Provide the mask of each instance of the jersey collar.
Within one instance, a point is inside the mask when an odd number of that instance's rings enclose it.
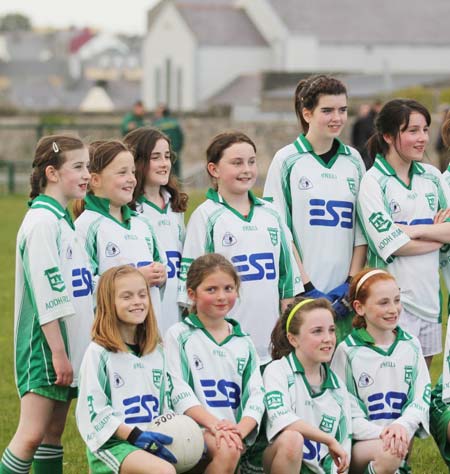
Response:
[[[164,188],[161,188],[161,194],[163,198],[165,205],[164,209],[162,209],[158,206],[146,198],[145,195],[142,195],[136,199],[136,202],[140,204],[146,204],[161,214],[167,214],[169,206],[169,204],[171,196],[169,192]]]
[[[377,153],[373,166],[379,170],[382,173],[387,176],[393,176],[399,179],[395,170],[386,159],[383,155]],[[419,175],[425,173],[425,169],[422,164],[415,161],[412,161],[410,169],[410,174],[411,178],[415,173]]]
[[[370,348],[379,353],[385,355],[391,355],[397,345],[399,341],[404,341],[411,340],[412,337],[407,333],[405,333],[398,325],[395,330],[396,332],[396,336],[394,341],[387,351],[375,345],[375,342],[373,338],[367,331],[365,328],[353,329],[349,336],[346,339],[346,343],[351,346],[364,346]]]
[[[112,220],[128,230],[130,229],[131,223],[130,221],[132,216],[137,216],[138,214],[125,205],[121,207],[123,222],[121,222],[114,218],[109,212],[110,208],[110,199],[98,197],[92,194],[88,194],[85,198],[85,209],[97,212]]]
[[[45,209],[51,212],[59,219],[64,219],[69,225],[72,229],[75,229],[71,216],[68,210],[63,208],[61,204],[55,199],[47,195],[41,194],[27,204],[32,209],[39,209],[37,208]]]
[[[316,396],[321,394],[327,389],[336,389],[340,387],[338,380],[327,364],[321,364],[325,372],[325,379],[321,386],[321,391],[315,395],[311,390],[310,385],[306,378],[304,368],[299,360],[293,350],[286,358],[293,372],[301,374],[305,384],[311,396]]]
[[[225,344],[233,337],[243,337],[249,335],[243,332],[239,324],[236,320],[229,318],[225,318],[225,321],[231,325],[232,329],[231,334],[224,339],[221,343],[217,343],[217,341],[212,337],[196,314],[191,313],[187,317],[183,319],[183,323],[189,326],[194,328],[199,329],[210,339],[216,344],[220,346]]]
[[[252,191],[248,191],[248,197],[250,201],[250,211],[247,217],[244,216],[235,209],[228,204],[225,200],[219,193],[219,192],[211,188],[209,188],[206,194],[206,198],[223,205],[239,218],[247,222],[251,222],[253,215],[255,206],[261,206],[265,204],[264,201],[258,198],[254,195]]]
[[[304,134],[300,134],[295,141],[294,144],[299,154],[310,154],[323,166],[327,168],[331,168],[337,159],[339,155],[344,155],[348,156],[351,155],[350,148],[347,146],[337,138],[333,139],[340,143],[336,153],[336,154],[327,164],[315,153],[311,144],[305,136]]]

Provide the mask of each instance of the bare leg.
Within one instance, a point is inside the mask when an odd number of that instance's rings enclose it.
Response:
[[[120,468],[120,474],[175,474],[176,471],[174,466],[166,461],[143,450],[139,450],[131,453],[124,459]]]
[[[267,474],[298,474],[301,468],[303,451],[303,437],[299,432],[292,430],[285,430],[276,438],[274,442],[265,449],[263,459],[264,472]]]
[[[379,438],[374,440],[360,441],[355,443],[352,449],[350,473],[357,474],[363,473],[371,460],[376,473],[377,474],[394,474],[401,464],[402,463],[402,459],[392,455],[387,451],[383,450],[382,442]]]

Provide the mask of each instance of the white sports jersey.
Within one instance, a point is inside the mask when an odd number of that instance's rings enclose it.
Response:
[[[131,265],[136,268],[147,265],[155,261],[165,263],[156,234],[150,222],[144,217],[136,213],[126,206],[123,206],[122,211],[124,222],[119,222],[109,214],[109,200],[91,195],[87,195],[85,199],[85,209],[75,222],[76,229],[85,242],[86,250],[90,258],[91,264],[95,275],[100,275],[110,268],[121,265]],[[158,323],[162,318],[160,289],[154,286],[150,290],[152,304]]]
[[[276,153],[269,168],[265,183],[264,196],[272,198],[292,233],[296,247],[302,260],[305,269],[315,287],[326,293],[342,283],[347,279],[353,254],[354,246],[365,245],[365,240],[357,228],[356,217],[356,198],[362,176],[365,170],[364,164],[358,152],[340,142],[337,154],[327,165],[315,154],[311,145],[304,135],[300,135],[295,142],[284,147]]]
[[[353,401],[345,386],[331,370],[327,364],[322,365],[325,374],[325,378],[318,392],[313,391],[305,376],[304,368],[296,356],[294,351],[287,356],[272,362],[266,367],[263,375],[266,392],[265,397],[265,404],[267,411],[267,423],[266,427],[267,437],[270,442],[284,429],[289,425],[301,420],[334,437],[347,452],[350,457],[351,451],[352,431],[354,439],[372,439],[377,438],[382,430],[365,419],[364,414]],[[337,472],[336,467],[329,453],[326,445],[304,438],[302,467],[300,473],[304,474],[313,473],[328,474]]]
[[[255,419],[259,427],[264,410],[263,398],[264,389],[260,372],[258,357],[251,339],[241,331],[239,324],[235,320],[227,319],[230,327],[230,335],[219,344],[210,335],[196,315],[191,314],[181,322],[172,326],[166,334],[164,341],[168,372],[171,380],[171,401],[175,412],[182,414],[191,407],[201,405],[219,419],[225,419],[236,422],[247,416]],[[248,436],[246,441],[250,443],[255,440],[257,429]]]
[[[345,382],[348,390],[358,399],[362,408],[370,420],[383,427],[395,422],[405,427],[411,439],[415,434],[420,437],[426,437],[429,433],[429,410],[431,390],[429,373],[422,352],[420,344],[416,338],[403,331],[398,326],[395,342],[386,350],[376,346],[373,339],[365,329],[354,329],[350,335],[336,348],[332,363],[332,368]]]
[[[169,327],[180,320],[180,311],[177,302],[178,281],[180,269],[181,255],[185,234],[184,213],[173,211],[170,204],[170,195],[167,191],[163,190],[163,197],[165,201],[165,209],[160,208],[142,196],[137,201],[137,211],[146,217],[152,224],[158,239],[165,252],[165,259],[167,263],[167,280],[162,301],[162,312],[165,317],[158,321],[161,333],[164,334]]]
[[[442,273],[444,279],[448,290],[450,290],[450,243],[441,248],[439,255],[440,261],[440,266]],[[448,168],[443,174],[443,179],[447,185],[447,189],[450,189],[450,172]],[[450,199],[447,200],[450,202]]]
[[[421,224],[432,224],[434,217],[439,209],[447,208],[446,186],[438,170],[432,165],[413,162],[411,166],[411,184],[407,187],[397,176],[395,171],[381,155],[377,155],[374,165],[366,174],[361,183],[358,199],[358,217],[368,242],[368,262],[370,266],[384,268],[394,275],[401,290],[401,301],[406,310],[419,318],[436,323],[440,317],[439,280],[439,251],[413,256],[393,256],[397,250],[410,241],[409,237],[395,224],[399,223],[408,225]],[[426,275],[426,278],[418,278],[419,275]]]
[[[80,383],[78,399],[76,409],[76,420],[79,431],[89,450],[93,452],[99,449],[112,437],[119,426],[123,423],[139,428],[144,431],[149,429],[149,425],[153,419],[166,411],[166,376],[163,349],[159,345],[152,353],[139,357],[130,352],[111,352],[92,341],[85,353],[80,371]]]
[[[279,315],[279,299],[290,298],[303,291],[299,272],[292,250],[290,231],[284,226],[278,213],[271,204],[257,198],[250,192],[251,208],[249,215],[245,217],[229,206],[217,192],[211,189],[207,193],[208,199],[195,210],[189,221],[183,252],[180,278],[179,301],[187,306],[188,300],[185,283],[187,272],[193,260],[206,253],[216,252],[225,256],[233,263],[241,281],[240,296],[230,314],[249,332],[255,344],[262,363],[270,360],[268,349],[271,332]]]
[[[40,195],[32,201],[31,208],[27,213],[18,232],[16,252],[15,307],[15,327],[14,331],[16,382],[20,396],[34,388],[52,385],[56,379],[52,363],[52,353],[40,326],[58,320],[65,347],[73,368],[74,376],[72,386],[77,386],[78,372],[84,352],[90,340],[90,332],[93,319],[92,276],[88,257],[84,249],[83,241],[76,234],[70,215],[56,200],[46,195]]]

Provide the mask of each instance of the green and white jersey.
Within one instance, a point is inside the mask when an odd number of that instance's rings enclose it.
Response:
[[[236,423],[246,416],[254,418],[259,427],[264,410],[264,389],[260,372],[258,356],[252,341],[248,335],[243,333],[238,323],[231,319],[227,319],[231,334],[219,344],[213,338],[196,315],[191,314],[182,321],[172,326],[165,335],[164,344],[167,362],[167,368],[171,382],[171,403],[176,412],[182,414],[191,407],[200,405],[219,419],[226,419]],[[256,437],[257,429],[248,436],[246,442],[252,443]]]
[[[180,320],[180,309],[177,302],[178,281],[180,272],[181,256],[185,232],[184,217],[184,213],[173,211],[170,204],[170,194],[165,190],[162,191],[165,203],[165,208],[161,209],[157,206],[142,196],[137,200],[137,211],[147,218],[152,224],[158,239],[165,252],[165,258],[167,265],[167,280],[162,301],[162,311],[164,318],[158,321],[161,333],[164,334],[168,328]]]
[[[264,196],[272,199],[292,233],[296,247],[302,260],[305,269],[315,287],[326,293],[342,283],[347,279],[355,246],[367,244],[357,227],[356,216],[356,200],[361,179],[365,170],[364,164],[358,152],[340,142],[336,156],[327,164],[315,153],[311,145],[304,135],[300,135],[295,142],[284,147],[275,154],[267,174],[264,190]]]
[[[117,429],[122,423],[145,430],[149,430],[149,425],[153,419],[167,410],[165,361],[162,347],[158,346],[153,352],[140,357],[131,352],[111,352],[94,342],[91,342],[85,353],[80,371],[80,379],[79,392],[76,409],[76,420],[79,431],[89,450],[95,452],[105,444],[114,434]]]
[[[414,434],[422,438],[429,435],[429,411],[431,390],[429,373],[424,359],[419,341],[414,337],[403,331],[399,326],[396,330],[396,339],[390,347],[384,348],[375,345],[372,336],[364,329],[354,329],[343,342],[339,344],[335,352],[332,363],[333,370],[345,381],[347,388],[359,401],[360,406],[372,422],[384,427],[394,422],[402,425],[407,431],[411,440]]]
[[[35,388],[53,385],[56,379],[52,363],[52,355],[41,326],[58,319],[67,354],[73,367],[74,375],[72,386],[77,386],[78,372],[84,352],[90,341],[90,332],[93,319],[92,275],[83,241],[77,236],[69,213],[54,199],[46,195],[41,195],[33,200],[18,232],[16,250],[15,307],[14,339],[15,353],[15,372],[16,382],[20,396]]]
[[[315,392],[308,382],[303,366],[296,356],[294,351],[287,356],[271,362],[266,368],[263,375],[266,392],[264,400],[267,411],[267,420],[266,431],[269,442],[273,441],[275,437],[289,425],[301,420],[313,426],[334,437],[347,452],[350,457],[351,452],[352,430],[352,411],[350,397],[344,385],[325,363],[322,367],[325,375],[324,380],[320,388]],[[304,438],[303,459],[300,474],[307,474],[314,473],[327,474],[338,472],[326,445]]]
[[[215,191],[211,189],[207,191],[207,200],[195,210],[189,221],[183,250],[178,298],[181,304],[189,305],[185,283],[187,273],[193,260],[206,253],[216,252],[225,256],[233,263],[241,281],[240,295],[230,315],[240,323],[251,335],[262,363],[270,360],[268,349],[271,332],[279,315],[279,299],[290,298],[303,291],[298,267],[293,255],[290,232],[282,222],[279,214],[271,204],[256,197],[250,192],[251,208],[249,215],[245,217],[229,206],[223,198]]]
[[[368,266],[383,268],[393,274],[401,290],[402,304],[408,312],[422,319],[436,323],[440,317],[439,278],[439,251],[413,256],[394,256],[395,252],[411,240],[396,224],[433,224],[433,220],[438,211],[448,207],[446,186],[439,171],[431,165],[412,162],[410,174],[410,185],[406,186],[398,177],[395,171],[383,156],[377,155],[374,165],[366,174],[361,183],[358,199],[358,216],[364,233],[368,242]],[[419,278],[418,275],[426,275],[426,278]]]
[[[440,262],[440,266],[442,273],[444,279],[448,290],[450,290],[450,245],[448,244],[441,248],[439,255]],[[447,186],[447,190],[450,190],[450,171],[448,168],[443,174],[443,179]],[[447,202],[450,203],[450,197]]]
[[[100,275],[110,268],[121,265],[130,265],[137,268],[147,265],[155,261],[165,263],[153,226],[146,218],[131,210],[127,206],[123,206],[122,211],[124,222],[118,222],[109,212],[109,200],[91,195],[87,195],[85,199],[85,209],[75,222],[76,230],[84,240],[86,249],[95,275]],[[161,310],[161,300],[160,289],[156,287],[151,287],[150,292],[153,308],[159,325],[163,317]]]

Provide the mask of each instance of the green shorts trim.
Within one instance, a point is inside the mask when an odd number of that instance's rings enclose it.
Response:
[[[121,464],[128,455],[133,452],[139,450],[139,448],[125,441],[114,439],[110,439],[101,448],[94,452],[87,449],[87,458],[91,474],[119,474]]]
[[[52,385],[48,386],[37,387],[29,390],[30,392],[54,400],[64,402],[69,401],[77,397],[78,391],[77,387],[67,387]]]
[[[430,412],[430,431],[438,447],[442,457],[449,468],[450,466],[450,445],[447,436],[448,426],[450,422],[450,405],[448,405],[442,401],[442,389],[441,378],[432,393]]]

